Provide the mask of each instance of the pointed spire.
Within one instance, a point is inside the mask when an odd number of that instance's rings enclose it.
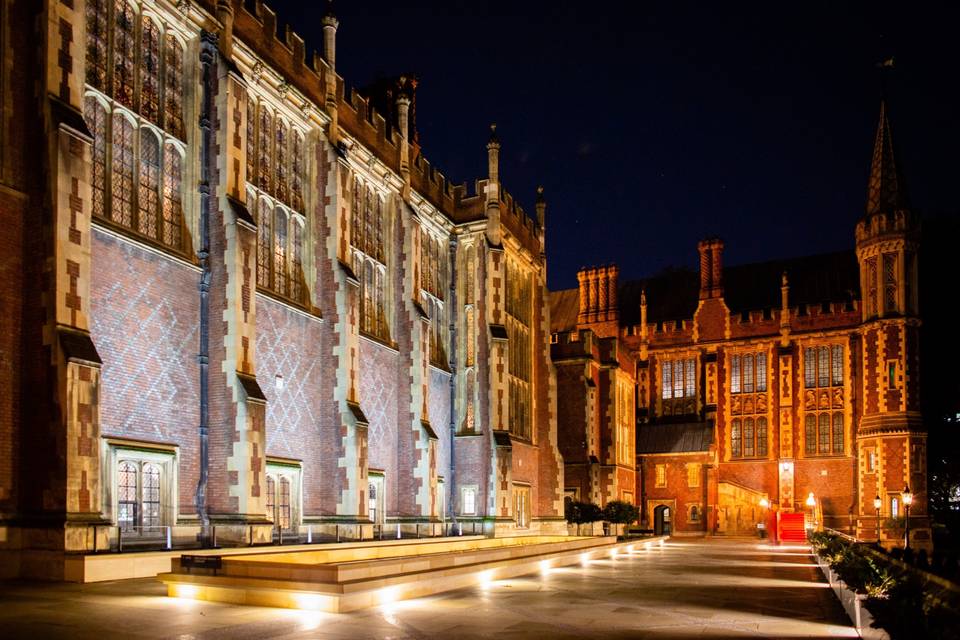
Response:
[[[881,103],[879,122],[876,135],[868,187],[868,195],[865,212],[868,216],[883,212],[891,212],[901,209],[907,208],[905,185],[896,165],[891,130],[887,116],[885,99]]]

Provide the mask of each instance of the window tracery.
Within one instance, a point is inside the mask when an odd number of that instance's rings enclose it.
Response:
[[[360,297],[361,309],[361,332],[385,342],[390,341],[386,287],[387,271],[386,262],[384,204],[379,195],[372,187],[359,178],[354,178],[351,201],[351,266],[361,285]]]
[[[141,15],[133,4],[125,0],[92,0],[86,4],[87,47],[86,81],[89,87],[84,106],[84,117],[94,137],[92,171],[93,215],[178,251],[183,251],[183,158],[181,148],[174,140],[183,141],[182,108],[183,74],[182,46],[179,39],[148,15]]]
[[[532,439],[532,352],[530,323],[532,314],[532,286],[530,276],[511,260],[507,260],[505,265],[506,315],[506,325],[508,340],[509,419],[509,429],[512,434],[525,439]]]
[[[730,355],[730,413],[733,417],[731,424],[731,456],[735,458],[766,457],[768,453],[767,444],[768,435],[766,414],[768,405],[767,390],[767,362],[766,353],[739,353]]]
[[[661,409],[662,415],[682,415],[696,413],[696,358],[667,358],[660,361],[661,393]]]
[[[807,346],[803,351],[804,381],[804,451],[806,456],[825,455],[843,455],[845,447],[845,433],[843,416],[844,402],[844,373],[843,360],[846,352],[842,344]]]
[[[305,165],[302,149],[303,134],[298,128],[264,101],[251,94],[248,98],[246,134],[247,142],[246,158],[247,164],[248,208],[256,213],[258,228],[257,271],[257,286],[298,304],[306,304],[308,294],[303,266],[306,236],[304,232],[306,221],[303,212],[305,208],[303,192]]]

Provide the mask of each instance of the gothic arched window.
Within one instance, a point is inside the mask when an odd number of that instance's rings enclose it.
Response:
[[[832,449],[833,454],[838,455],[843,454],[844,450],[844,440],[843,417],[842,413],[837,412],[833,416]]]
[[[816,416],[812,414],[807,414],[805,418],[805,428],[804,432],[805,446],[805,453],[808,455],[815,455],[817,450]]]
[[[830,454],[830,436],[831,421],[829,413],[821,413],[819,416],[818,432],[819,444],[819,454]]]
[[[272,288],[273,284],[271,276],[272,228],[272,213],[269,202],[266,198],[259,199],[257,220],[258,228],[258,255],[257,284],[262,287]]]
[[[757,456],[767,456],[767,420],[763,417],[757,418]]]
[[[86,55],[86,83],[102,91],[106,90],[107,79],[108,49],[108,15],[107,0],[86,0],[86,42],[87,46]]]
[[[257,149],[258,159],[258,177],[257,186],[266,193],[272,193],[271,170],[271,138],[273,134],[272,117],[268,109],[265,105],[261,105],[260,110],[258,145]]]
[[[153,239],[158,239],[158,211],[160,203],[159,187],[160,183],[160,146],[156,135],[147,128],[141,128],[140,133],[140,152],[137,231]]]
[[[112,219],[124,226],[132,228],[133,223],[134,173],[134,126],[128,118],[121,112],[115,112],[112,119],[113,131],[112,149],[113,147],[111,185],[113,193]]]
[[[93,135],[92,173],[91,178],[93,195],[92,210],[95,216],[105,216],[107,158],[106,154],[107,138],[107,118],[106,111],[102,103],[93,96],[88,96],[85,100],[85,118],[89,125]]]
[[[177,38],[168,34],[165,39],[164,53],[165,59],[164,106],[164,123],[167,131],[172,135],[182,140],[184,139],[183,115],[183,47]]]
[[[732,421],[731,434],[731,455],[734,457],[740,457],[742,454],[742,442],[741,423],[740,419],[735,419]]]
[[[133,109],[135,103],[135,72],[134,68],[136,44],[135,32],[136,16],[133,6],[125,0],[116,0],[115,7],[113,54],[113,97],[122,104]]]
[[[288,289],[289,281],[287,266],[287,253],[288,231],[287,227],[288,219],[287,214],[282,208],[278,207],[275,210],[274,251],[274,259],[273,263],[274,279],[274,284],[276,292],[285,296],[289,295]]]
[[[383,341],[389,341],[389,320],[386,287],[387,278],[385,240],[387,231],[385,227],[383,206],[379,195],[374,189],[359,178],[354,178],[352,194],[350,222],[350,260],[354,273],[360,284],[360,326],[363,333]]]
[[[173,144],[167,143],[164,150],[164,190],[163,213],[163,243],[169,246],[176,247],[182,246],[182,227],[183,223],[182,204],[182,155]]]
[[[303,144],[303,135],[298,131],[294,129],[292,137],[292,148],[291,152],[292,164],[292,179],[290,204],[297,211],[304,211],[303,183],[305,178],[304,171],[303,153],[305,152]]]
[[[290,297],[295,300],[299,301],[303,300],[304,293],[303,288],[303,224],[297,220],[291,220],[291,254],[290,283]]]
[[[154,123],[160,123],[160,29],[151,18],[144,16],[141,20],[141,26],[140,51],[141,55],[140,72],[140,114]]]
[[[288,168],[287,129],[286,125],[282,119],[278,117],[276,120],[275,152],[275,160],[274,164],[276,172],[276,197],[283,202],[288,202]]]

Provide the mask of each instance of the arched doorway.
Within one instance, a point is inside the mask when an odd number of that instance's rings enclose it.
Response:
[[[655,535],[670,535],[672,527],[671,524],[671,511],[669,506],[661,505],[654,508],[654,529]]]

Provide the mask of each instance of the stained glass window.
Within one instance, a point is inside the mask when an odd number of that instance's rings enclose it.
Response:
[[[816,387],[816,348],[806,348],[804,351],[804,384],[806,388]]]
[[[160,29],[151,18],[144,16],[141,20],[141,28],[140,51],[141,55],[140,70],[140,114],[155,123],[159,123],[160,107]]]
[[[113,135],[112,178],[111,182],[113,194],[113,202],[111,218],[124,226],[132,227],[133,221],[134,175],[134,128],[130,120],[121,113],[117,112],[113,117]]]
[[[131,108],[135,106],[134,94],[135,90],[134,85],[135,74],[134,70],[136,42],[135,33],[136,16],[133,7],[124,0],[116,0],[115,7],[113,54],[113,97],[119,102]]]
[[[741,356],[735,354],[731,359],[731,393],[736,394],[741,392]]]
[[[754,426],[754,421],[751,417],[744,420],[743,441],[743,452],[745,457],[751,457],[755,455]]]
[[[812,414],[807,414],[805,418],[805,429],[804,433],[805,447],[805,453],[808,455],[815,455],[817,450],[816,416]]]
[[[287,202],[288,194],[288,152],[287,145],[288,141],[286,124],[279,116],[276,120],[275,153],[276,156],[274,164],[276,171],[276,196],[280,201]]]
[[[291,220],[291,259],[290,280],[291,284],[290,297],[296,301],[302,302],[304,297],[303,286],[303,226],[300,221]]]
[[[287,267],[287,214],[282,208],[277,207],[275,211],[274,252],[274,261],[273,265],[274,273],[274,285],[277,292],[284,296],[288,295],[288,287],[289,283]]]
[[[268,288],[272,288],[271,269],[272,245],[272,212],[269,203],[265,198],[260,198],[258,209],[258,260],[257,281],[258,285]]]
[[[754,359],[752,355],[750,355],[743,358],[743,379],[742,388],[745,393],[753,393],[754,389]]]
[[[819,438],[819,454],[830,454],[830,449],[831,438],[830,429],[830,413],[821,413],[819,416],[818,432]]]
[[[833,453],[838,455],[844,453],[844,441],[843,414],[838,412],[833,415]]]
[[[273,129],[273,119],[268,109],[265,105],[261,105],[260,109],[259,130],[257,150],[258,158],[258,166],[257,175],[258,179],[257,186],[265,192],[271,194],[273,193],[272,189],[271,174],[272,169],[271,164],[271,156]]]
[[[834,345],[832,348],[832,385],[838,386],[843,384],[843,345]]]
[[[164,96],[165,128],[172,135],[184,141],[183,110],[183,48],[178,39],[171,35],[167,35],[165,39],[165,77]]]
[[[179,151],[173,145],[168,143],[165,147],[164,158],[164,191],[163,214],[163,242],[169,246],[177,248],[182,247],[182,227],[183,223],[182,210],[182,157]]]
[[[818,348],[818,365],[817,369],[818,373],[818,386],[822,387],[829,386],[830,378],[830,367],[829,358],[830,352],[829,347],[823,346]]]
[[[106,112],[102,104],[94,97],[88,96],[85,101],[85,118],[93,134],[93,146],[91,179],[92,183],[92,210],[94,215],[104,217],[105,213],[107,160],[106,153],[107,131],[107,123]]]
[[[303,185],[305,179],[304,172],[305,165],[303,155],[304,152],[303,137],[299,131],[294,130],[292,136],[292,175],[291,198],[290,204],[297,212],[304,212]]]
[[[766,357],[763,353],[756,355],[756,390],[759,392],[765,392],[767,388]]]
[[[767,422],[766,418],[761,417],[757,419],[757,456],[767,456]]]
[[[742,444],[741,421],[740,419],[734,419],[732,423],[731,432],[731,455],[734,457],[742,457]]]
[[[108,36],[107,32],[108,14],[107,0],[87,0],[86,5],[86,83],[102,91],[107,90]]]
[[[160,146],[156,135],[144,127],[140,133],[140,151],[138,209],[137,231],[154,239],[158,237],[159,182],[160,174]]]

